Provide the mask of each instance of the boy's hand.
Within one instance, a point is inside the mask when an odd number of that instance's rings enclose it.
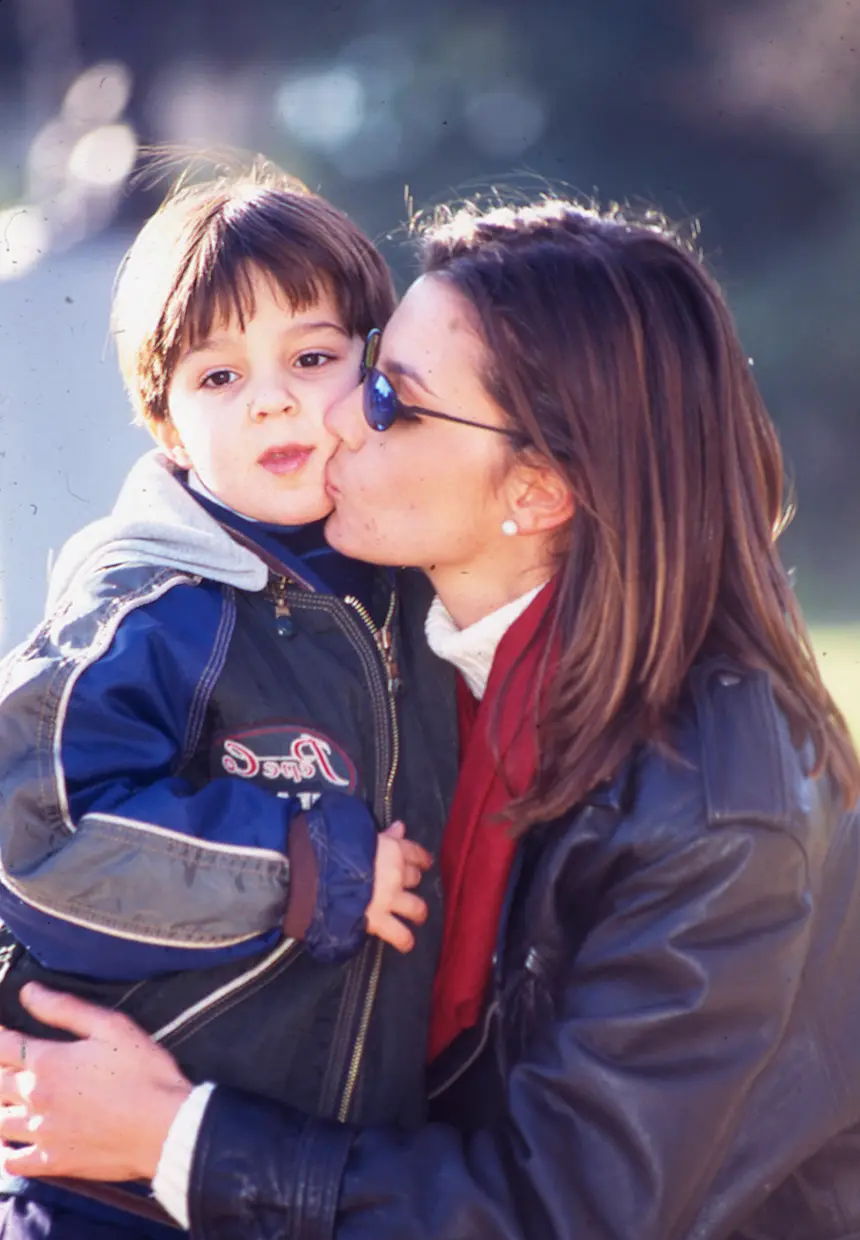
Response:
[[[368,932],[384,940],[403,953],[410,951],[414,945],[414,936],[399,918],[406,918],[417,924],[423,923],[428,915],[425,901],[408,889],[418,885],[424,872],[432,865],[432,857],[422,846],[405,838],[405,825],[401,822],[396,822],[379,836],[375,861],[373,894],[366,912],[366,924]]]

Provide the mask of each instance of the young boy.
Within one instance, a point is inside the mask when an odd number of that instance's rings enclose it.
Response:
[[[451,685],[419,638],[428,592],[407,574],[399,585],[326,547],[324,470],[334,444],[322,421],[327,408],[355,385],[363,336],[388,318],[394,298],[380,255],[344,215],[296,184],[271,175],[180,190],[146,225],[130,250],[118,283],[113,318],[121,368],[136,411],[161,445],[131,471],[112,516],[88,528],[66,545],[53,575],[47,620],[6,662],[0,677],[0,913],[17,941],[0,993],[0,1024],[30,1030],[16,993],[32,977],[123,1009],[167,1044],[190,1075],[246,1088],[342,1120],[414,1123],[421,1115],[426,1022],[439,927],[438,882],[412,893],[439,842],[455,771]],[[19,1185],[0,1236],[25,1235],[162,1234],[147,1198],[108,1188],[93,1201],[40,1181]],[[395,813],[409,821],[412,843],[390,828]],[[105,1207],[115,1192],[137,1218]],[[399,918],[420,922],[428,922],[415,938]],[[382,951],[385,938],[407,956]]]

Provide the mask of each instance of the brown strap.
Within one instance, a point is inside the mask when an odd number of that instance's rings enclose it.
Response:
[[[175,1220],[152,1198],[139,1196],[128,1191],[115,1184],[87,1181],[63,1177],[43,1177],[40,1181],[45,1183],[96,1201],[100,1203],[181,1231],[183,1230]]]

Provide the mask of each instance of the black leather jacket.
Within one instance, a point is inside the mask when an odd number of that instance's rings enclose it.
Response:
[[[566,821],[537,829],[527,839],[503,924],[483,1051],[436,1099],[446,1116],[411,1134],[318,1122],[231,1090],[215,1090],[197,1146],[190,1197],[193,1236],[209,1240],[273,1238],[359,1240],[676,1240],[827,1240],[860,1236],[860,819],[841,811],[827,779],[808,776],[808,756],[796,752],[766,677],[716,662],[696,670],[674,734],[677,759],[650,750],[633,756],[612,786],[600,789]]]

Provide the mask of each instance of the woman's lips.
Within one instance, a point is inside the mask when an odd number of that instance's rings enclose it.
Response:
[[[339,490],[333,480],[331,459],[327,465],[324,477],[324,486],[326,492],[331,498],[339,494]]]
[[[297,472],[304,466],[314,451],[315,448],[294,444],[270,448],[258,458],[258,463],[270,472],[277,475],[284,475]]]

